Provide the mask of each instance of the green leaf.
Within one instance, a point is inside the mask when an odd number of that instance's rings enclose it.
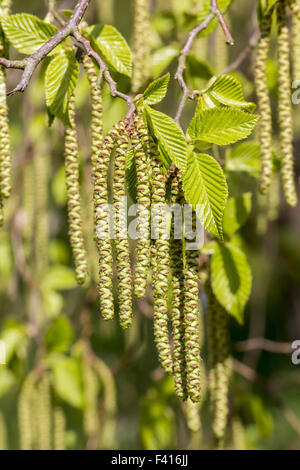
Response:
[[[55,357],[55,360],[52,361],[53,379],[54,390],[60,398],[75,408],[82,408],[84,404],[84,396],[82,384],[81,370],[79,361],[73,358],[61,357]]]
[[[46,349],[48,353],[54,352],[63,353],[67,351],[72,341],[73,337],[73,333],[71,325],[68,319],[63,316],[56,318],[50,327],[47,331],[45,337],[45,341]]]
[[[185,137],[182,131],[173,119],[167,115],[163,113],[146,106],[145,109],[148,122],[149,122],[154,134],[157,139],[164,158],[163,157],[163,162],[167,170],[172,163],[175,163],[178,168],[185,171],[187,154],[187,146]]]
[[[150,83],[143,94],[144,105],[153,105],[163,100],[167,92],[170,75],[169,73],[168,73],[163,76]]]
[[[100,26],[102,25],[95,25],[88,29],[89,33],[91,34],[104,57],[116,70],[118,72],[130,77],[132,72],[132,56],[131,51],[124,37],[119,32],[117,29],[110,25]]]
[[[208,85],[208,93],[216,100],[220,103],[226,106],[233,107],[238,107],[247,109],[249,111],[254,111],[255,107],[256,107],[254,103],[246,102],[243,93],[242,86],[238,80],[233,77],[229,75],[218,75],[217,77],[213,77]]]
[[[252,194],[248,192],[236,197],[229,199],[226,205],[224,213],[224,219],[223,226],[225,234],[230,237],[246,222],[251,211],[252,201]]]
[[[152,76],[155,77],[161,74],[171,63],[179,54],[180,48],[178,45],[169,45],[171,46],[166,46],[159,49],[155,51],[152,55],[150,60],[151,62],[151,68]]]
[[[73,51],[67,51],[66,53],[55,55],[50,62],[46,70],[45,79],[46,105],[51,114],[61,119],[65,125],[69,125],[68,104],[79,76],[79,66]]]
[[[187,168],[183,178],[183,187],[186,199],[194,208],[203,226],[212,234],[219,238],[223,239],[223,215],[228,195],[227,183],[222,169],[216,160],[210,155],[198,153],[190,153],[188,157]]]
[[[48,290],[66,290],[71,289],[77,286],[77,284],[74,273],[72,269],[66,266],[62,265],[54,265],[49,267],[46,274],[45,278],[43,279],[42,288],[44,287]]]
[[[54,35],[56,34],[58,30],[54,25],[47,23],[32,15],[25,13],[19,14],[4,17],[1,21],[2,27],[6,36],[14,47],[20,52],[26,54],[32,54],[37,51],[40,47]],[[56,53],[59,46],[58,46],[50,54]]]
[[[234,172],[245,172],[251,174],[256,177],[260,174],[261,162],[260,158],[261,154],[259,144],[251,142],[246,142],[237,145],[231,149],[226,152],[226,170]]]
[[[228,312],[236,318],[239,323],[243,323],[243,314],[246,303],[250,295],[252,280],[251,270],[245,255],[239,248],[231,243],[223,244],[216,244],[211,260],[212,289],[219,302]]]
[[[193,118],[188,129],[188,134],[195,143],[203,141],[211,144],[224,145],[228,145],[242,139],[246,138],[252,131],[255,126],[258,119],[257,117],[239,109],[229,108],[215,108],[202,111]]]
[[[136,203],[137,193],[136,187],[137,183],[136,162],[136,157],[135,152],[133,148],[130,148],[127,153],[126,160],[126,176],[128,192],[133,202]]]

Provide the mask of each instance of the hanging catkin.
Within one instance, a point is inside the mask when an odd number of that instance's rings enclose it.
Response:
[[[136,255],[135,276],[134,291],[136,298],[143,298],[146,294],[146,290],[148,273],[150,266],[150,251],[151,247],[150,228],[150,206],[151,202],[150,187],[150,177],[148,169],[147,155],[144,146],[147,148],[149,144],[149,140],[145,124],[139,116],[134,116],[134,126],[131,130],[131,142],[135,152],[136,156],[137,190],[138,218],[139,216],[138,230],[139,236],[136,247]]]
[[[259,139],[262,164],[260,182],[260,189],[263,194],[267,194],[270,184],[273,164],[272,159],[272,116],[270,99],[268,94],[267,71],[267,61],[270,44],[270,40],[272,16],[272,10],[263,16],[260,26],[260,38],[257,47],[255,69],[255,81],[259,114],[260,114],[259,129]]]
[[[65,450],[65,431],[66,426],[65,417],[62,409],[60,408],[55,408],[54,410],[53,427],[53,449],[56,450]]]
[[[85,55],[83,62],[89,80],[92,106],[91,136],[92,140],[92,175],[94,188],[93,191],[95,228],[96,232],[96,238],[99,260],[99,276],[98,281],[99,297],[101,314],[105,320],[113,319],[114,313],[114,305],[112,279],[113,273],[112,269],[113,261],[111,242],[110,238],[109,221],[108,194],[107,180],[110,158],[115,143],[114,142],[110,131],[103,140],[103,114],[101,90],[98,85],[97,81],[98,79],[95,67],[91,59]]]
[[[292,109],[290,92],[291,86],[289,50],[289,32],[287,24],[286,11],[286,0],[280,0],[277,7],[278,35],[278,91],[279,95],[278,100],[280,131],[281,159],[281,172],[285,196],[287,203],[291,206],[297,205],[297,196],[294,179],[293,134]]]
[[[222,448],[228,417],[228,394],[230,374],[230,349],[228,331],[228,314],[218,302],[214,295],[208,282],[206,284],[206,290],[208,305],[208,349],[209,371],[209,389],[211,409],[213,417],[213,433],[218,446]]]
[[[11,158],[10,137],[8,117],[8,112],[6,98],[6,88],[4,67],[0,65],[0,199],[10,197],[11,191],[11,175],[12,171]],[[0,19],[4,16],[8,15],[10,11],[11,0],[3,0],[0,5]],[[4,52],[4,39],[1,31],[0,36],[0,56],[3,56]]]
[[[187,382],[188,394],[193,402],[199,402],[201,399],[201,370],[200,366],[201,362],[200,349],[201,340],[200,323],[200,307],[198,281],[199,277],[198,260],[199,254],[198,250],[190,250],[186,249],[185,254],[184,283],[184,316],[185,338],[185,354],[187,377]],[[195,215],[193,211],[192,220],[192,227],[187,223],[185,228],[186,242],[195,222]]]
[[[33,401],[35,397],[35,386],[36,376],[35,372],[31,372],[26,378],[23,385],[19,398],[18,403],[18,418],[20,446],[20,450],[32,450],[34,442],[34,425],[32,416],[33,408]]]
[[[38,430],[37,435],[37,446],[39,450],[51,450],[52,446],[51,431],[52,428],[51,423],[52,416],[51,415],[51,405],[50,384],[50,380],[48,376],[44,375],[38,384],[37,393],[37,402],[35,405],[37,408],[37,426]]]
[[[150,5],[149,0],[135,0],[134,32],[133,43],[133,54],[134,58],[133,63],[132,90],[135,94],[139,90],[144,83],[149,78],[150,72],[150,45],[149,41],[150,37],[150,18],[149,7]]]
[[[112,133],[114,137],[116,146],[115,151],[115,159],[113,185],[113,200],[115,212],[116,224],[116,237],[115,241],[116,253],[116,264],[118,281],[119,299],[119,309],[120,325],[124,328],[128,328],[132,322],[132,285],[130,261],[129,244],[127,233],[126,212],[127,212],[126,189],[126,157],[129,141],[128,135],[125,122],[121,121],[114,128]]]
[[[82,367],[83,367],[83,378],[84,384],[85,402],[84,415],[83,417],[84,431],[87,438],[94,437],[97,433],[99,425],[98,414],[98,393],[97,378],[92,368],[92,366],[87,355],[84,359]]]
[[[34,186],[33,190],[34,192],[34,212],[33,216],[34,230],[34,235],[33,239],[34,243],[33,249],[34,267],[34,273],[37,279],[40,279],[46,272],[48,261],[48,209],[48,186],[49,160],[48,155],[44,153],[44,149],[37,147],[33,158]],[[30,230],[27,226],[27,231],[31,231]]]
[[[103,420],[101,424],[101,430],[100,437],[99,441],[102,449],[110,449],[114,448],[115,444],[116,420],[117,411],[116,388],[114,377],[110,369],[101,359],[97,358],[93,363],[94,369],[102,383],[103,387],[103,406],[104,416]]]
[[[158,352],[159,360],[164,370],[167,374],[171,374],[173,370],[173,363],[169,338],[168,323],[168,298],[170,263],[170,244],[165,232],[164,208],[166,203],[166,184],[162,166],[158,159],[156,146],[152,142],[151,147],[152,183],[152,212],[154,216],[153,222],[155,230],[155,239],[152,248],[152,276],[154,305],[153,309],[154,323],[154,338]]]
[[[5,420],[1,410],[0,411],[0,451],[4,450],[8,450],[8,449],[7,430]]]
[[[74,258],[76,279],[77,279],[78,284],[83,284],[87,278],[87,255],[84,242],[84,238],[82,228],[81,201],[79,181],[79,154],[77,138],[77,133],[75,121],[75,100],[74,95],[72,95],[69,102],[69,112],[70,126],[67,126],[65,132],[65,165],[66,177],[67,199],[69,226],[69,230],[70,240]]]
[[[179,205],[175,206],[180,210],[181,220],[177,220],[176,207],[173,216],[170,249],[170,255],[172,278],[172,285],[173,289],[171,311],[173,345],[173,356],[174,360],[173,369],[173,373],[176,393],[179,399],[183,401],[187,400],[186,365],[185,359],[184,322],[184,316],[183,312],[184,298],[184,277],[183,272],[184,268],[183,261],[183,239],[175,239],[175,230],[176,224],[182,224],[182,208],[181,206],[183,199],[181,184],[179,181],[178,173],[172,176],[171,185],[171,200],[173,205]]]
[[[293,81],[300,80],[300,0],[294,0],[291,6],[293,14],[292,19],[292,49],[293,71]]]
[[[23,207],[25,215],[25,222],[23,232],[24,251],[27,263],[32,264],[34,241],[34,235],[35,229],[34,225],[35,215],[35,174],[34,167],[32,159],[23,166]]]

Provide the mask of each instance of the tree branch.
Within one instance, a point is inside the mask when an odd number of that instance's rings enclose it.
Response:
[[[199,33],[206,29],[213,19],[217,17],[218,21],[220,24],[223,30],[228,44],[233,45],[234,43],[233,39],[230,33],[224,18],[218,7],[217,0],[211,0],[211,11],[201,24],[197,26],[191,31],[185,44],[181,52],[179,57],[178,66],[177,70],[175,74],[175,78],[178,82],[182,90],[183,94],[175,117],[175,122],[179,123],[186,100],[193,97],[193,93],[191,95],[187,86],[183,77],[184,72],[186,68],[186,59],[189,53],[193,43]]]
[[[238,351],[245,351],[258,350],[256,349],[268,351],[273,353],[286,354],[291,354],[292,348],[290,343],[278,342],[273,341],[263,338],[252,338],[247,340],[238,342],[235,343],[235,349]]]
[[[22,60],[9,60],[5,58],[0,58],[0,64],[7,68],[22,69],[24,70],[21,80],[18,84],[8,95],[12,95],[18,92],[24,92],[35,70],[41,61],[58,45],[69,36],[75,38],[79,45],[83,47],[88,55],[96,60],[100,68],[100,75],[103,76],[109,85],[112,97],[119,97],[126,101],[130,107],[132,103],[132,100],[130,96],[118,91],[116,82],[115,82],[110,73],[107,65],[97,52],[92,47],[90,41],[81,34],[78,28],[81,21],[89,4],[90,0],[78,0],[72,16],[68,22],[48,41],[39,48],[38,51]],[[55,14],[53,3],[49,3],[49,7],[52,14]]]
[[[12,61],[4,58],[0,58],[0,64],[7,68],[25,69],[24,70],[22,77],[18,85],[7,95],[12,95],[18,92],[24,92],[35,70],[41,61],[58,45],[66,38],[75,32],[81,20],[82,19],[89,4],[90,0],[78,0],[73,13],[70,19],[63,28],[58,31],[55,35],[44,44],[33,54],[22,60]]]
[[[74,38],[81,44],[83,45],[86,51],[87,55],[94,58],[98,64],[100,68],[100,74],[103,75],[109,86],[111,91],[111,95],[114,97],[119,97],[126,101],[130,107],[132,103],[132,99],[130,96],[123,93],[117,90],[117,85],[110,73],[108,67],[104,61],[96,51],[92,47],[90,41],[83,36],[78,30],[73,33]]]

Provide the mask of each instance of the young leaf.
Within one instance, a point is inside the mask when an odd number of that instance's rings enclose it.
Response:
[[[188,134],[195,143],[203,141],[211,144],[224,145],[228,145],[237,141],[246,138],[251,133],[257,122],[257,116],[250,114],[239,109],[231,108],[215,108],[211,109],[205,110],[194,116],[188,129]]]
[[[170,76],[169,72],[163,76],[150,83],[143,94],[143,101],[144,105],[153,105],[163,100],[167,92],[167,90]]]
[[[251,211],[252,201],[252,193],[245,193],[241,195],[230,199],[229,199],[226,205],[224,213],[224,219],[223,226],[225,234],[230,237],[246,222]]]
[[[254,111],[255,107],[255,104],[250,102],[245,101],[242,88],[240,82],[233,77],[229,75],[220,75],[213,78],[209,87],[208,92],[212,97],[220,103],[226,106],[233,107],[238,107],[246,109],[249,111]]]
[[[232,315],[236,318],[239,323],[243,323],[243,312],[251,291],[252,278],[250,266],[244,253],[236,246],[231,243],[227,243],[223,245],[218,243],[215,247],[211,260],[211,265],[212,287],[213,291],[221,305]]]
[[[33,15],[23,13],[4,17],[1,20],[1,24],[6,36],[12,45],[20,52],[26,54],[31,54],[35,52],[47,41],[54,35],[57,33],[58,29],[53,25],[45,22]],[[50,54],[56,53],[60,46],[58,46]]]
[[[187,149],[186,141],[183,132],[172,118],[163,113],[146,106],[145,109],[147,119],[152,129],[154,134],[158,141],[162,152],[164,156],[164,164],[167,170],[173,161],[178,168],[184,171],[186,167]]]
[[[55,55],[50,62],[46,70],[45,79],[46,105],[51,114],[59,118],[67,125],[69,124],[68,107],[69,98],[75,88],[79,73],[79,66],[74,54],[71,50],[66,52],[67,53]]]
[[[212,234],[219,238],[223,239],[223,215],[228,195],[228,190],[226,180],[222,169],[216,160],[211,156],[206,154],[190,153],[188,156],[186,172],[183,177],[183,186],[186,200],[193,206],[203,226]]]
[[[234,172],[244,172],[249,173],[256,177],[258,177],[260,173],[261,163],[260,157],[261,155],[260,148],[259,144],[251,142],[246,142],[237,145],[231,149],[226,152],[226,170]]]
[[[130,77],[132,72],[132,56],[131,51],[124,37],[119,33],[117,29],[110,25],[100,26],[102,25],[96,25],[89,28],[88,31],[92,36],[101,52],[107,61],[114,67],[116,71]]]

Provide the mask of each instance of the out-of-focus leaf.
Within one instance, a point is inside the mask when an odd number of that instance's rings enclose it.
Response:
[[[67,351],[72,341],[73,337],[73,331],[70,322],[65,316],[61,316],[54,320],[54,321],[50,327],[47,331],[45,335],[45,341],[46,349],[48,353],[55,352],[63,353]]]
[[[53,382],[54,390],[61,399],[70,405],[76,408],[82,408],[84,405],[84,397],[80,363],[77,359],[57,356],[56,358],[51,360],[51,365],[53,373]]]
[[[231,236],[246,222],[251,211],[252,193],[245,193],[241,195],[230,199],[229,199],[226,205],[224,213],[224,218],[223,225],[224,231],[226,235]]]

